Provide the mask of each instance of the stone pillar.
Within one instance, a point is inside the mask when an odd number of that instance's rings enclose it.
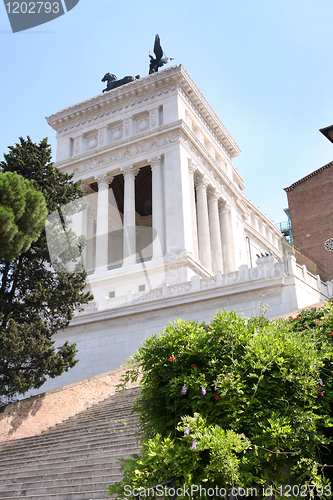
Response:
[[[133,118],[129,118],[129,119],[124,120],[123,125],[123,137],[126,138],[127,138],[133,135],[133,129],[134,125]]]
[[[192,160],[189,160],[189,176],[190,198],[190,206],[192,222],[193,252],[193,256],[197,259],[199,254],[198,247],[198,240],[197,217],[196,211],[195,194],[195,186],[194,177],[196,169],[196,166]]]
[[[134,264],[136,264],[136,238],[135,215],[135,176],[137,173],[137,168],[133,165],[128,165],[128,166],[120,168],[124,176],[124,208],[123,231],[123,266]]]
[[[149,111],[149,120],[150,130],[153,130],[159,126],[159,109],[157,108],[154,109]]]
[[[108,141],[108,129],[107,127],[103,127],[98,130],[98,147],[101,147],[106,145]]]
[[[73,138],[73,156],[76,156],[84,152],[85,150],[85,139],[83,135]]]
[[[227,274],[234,271],[233,252],[233,247],[232,234],[230,226],[230,208],[229,204],[225,203],[220,205],[220,224],[222,243],[222,248],[224,269],[224,273]]]
[[[153,259],[162,258],[165,251],[165,227],[164,204],[163,175],[161,157],[159,156],[148,160],[150,164],[152,172],[152,215],[153,237]]]
[[[81,187],[84,191],[85,195],[85,202],[87,205],[83,212],[83,233],[86,237],[87,241],[82,253],[82,258],[85,268],[87,272],[92,272],[95,268],[95,250],[96,242],[95,244],[94,226],[96,218],[96,207],[94,202],[96,202],[98,194],[91,188],[90,184],[92,181],[91,179],[86,181],[82,181]]]
[[[95,252],[96,244],[94,236],[94,216],[90,207],[87,211],[87,236],[86,257],[84,261],[86,270],[90,273],[95,271]]]
[[[211,251],[209,224],[208,210],[207,199],[207,190],[206,192],[207,183],[206,179],[202,176],[197,176],[197,206],[198,228],[199,250],[199,257],[201,262],[208,270],[212,270]]]
[[[212,269],[215,275],[219,271],[223,271],[222,249],[221,234],[219,217],[218,202],[218,198],[217,194],[215,190],[211,189],[208,194],[208,200],[209,222],[211,244],[212,258]]]
[[[81,186],[84,192],[84,196],[82,205],[84,206],[78,214],[76,214],[77,218],[77,225],[74,229],[77,235],[82,235],[86,238],[86,243],[82,251],[81,258],[83,264],[86,269],[87,261],[87,227],[88,205],[86,196],[91,188],[85,181],[81,181]],[[75,217],[73,220],[75,221]]]
[[[103,173],[95,177],[97,181],[98,185],[97,216],[96,239],[96,271],[103,272],[107,270],[108,260],[108,208],[109,202],[108,198],[109,194],[109,185],[112,181],[112,178],[107,173]]]

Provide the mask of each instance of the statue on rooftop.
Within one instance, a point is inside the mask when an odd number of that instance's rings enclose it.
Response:
[[[140,75],[132,76],[126,76],[118,81],[117,77],[113,74],[107,73],[105,75],[101,81],[106,82],[107,80],[107,85],[106,89],[103,89],[103,93],[118,87],[139,79],[140,79]]]
[[[155,56],[155,59],[150,53],[149,55],[150,59],[149,74],[152,74],[158,72],[158,69],[175,58],[171,57],[166,57],[161,46],[160,42],[160,38],[158,34],[155,37],[154,50]],[[165,57],[162,56],[164,55]]]

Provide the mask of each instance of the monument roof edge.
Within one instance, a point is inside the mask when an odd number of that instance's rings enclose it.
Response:
[[[124,98],[131,98],[135,95],[139,95],[151,87],[151,91],[166,83],[174,83],[179,84],[189,98],[197,108],[214,132],[218,135],[229,151],[232,157],[240,155],[240,149],[230,134],[183,66],[181,64],[169,67],[151,75],[148,75],[104,93],[101,93],[93,97],[70,106],[46,117],[47,122],[52,128],[58,132],[65,122],[74,121],[81,116],[86,113],[90,114],[103,107],[110,101],[118,102],[120,101],[124,102]]]
[[[156,81],[168,77],[172,73],[180,72],[181,65],[175,65],[152,75],[148,75],[116,88],[107,92],[98,94],[95,96],[60,110],[46,117],[48,124],[51,125],[59,119],[74,112],[79,109],[89,107],[93,105],[110,99],[118,96],[121,94],[125,94],[133,90],[133,86],[142,86],[141,84],[155,83]]]
[[[238,156],[241,151],[239,147],[217,115],[201,92],[185,69],[181,64],[178,67],[183,78],[187,84],[187,87],[185,84],[185,91],[193,90],[190,92],[190,96],[194,103],[199,109],[215,132],[219,135],[217,130],[220,130],[225,139],[229,144],[229,149],[233,157]]]

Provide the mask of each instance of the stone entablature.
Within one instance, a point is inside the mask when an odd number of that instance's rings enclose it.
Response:
[[[238,155],[240,151],[237,145],[200,92],[182,66],[176,66],[130,83],[63,110],[47,118],[48,124],[57,131],[59,140],[65,136],[77,136],[79,131],[91,128],[91,124],[112,121],[112,116],[123,114],[125,119],[129,119],[138,112],[149,112],[150,127],[154,128],[161,124],[161,107],[165,103],[166,107],[163,111],[163,123],[168,123],[175,120],[174,111],[167,108],[171,97],[180,93],[188,99],[188,105],[194,106],[194,108],[200,116],[202,124],[230,158]],[[61,155],[58,159],[64,159]]]

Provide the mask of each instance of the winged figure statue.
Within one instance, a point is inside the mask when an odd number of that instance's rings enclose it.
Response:
[[[149,74],[152,74],[158,72],[158,69],[175,58],[171,57],[166,57],[161,46],[160,42],[160,38],[158,34],[155,36],[154,49],[155,58],[151,55],[149,55],[150,59]]]

